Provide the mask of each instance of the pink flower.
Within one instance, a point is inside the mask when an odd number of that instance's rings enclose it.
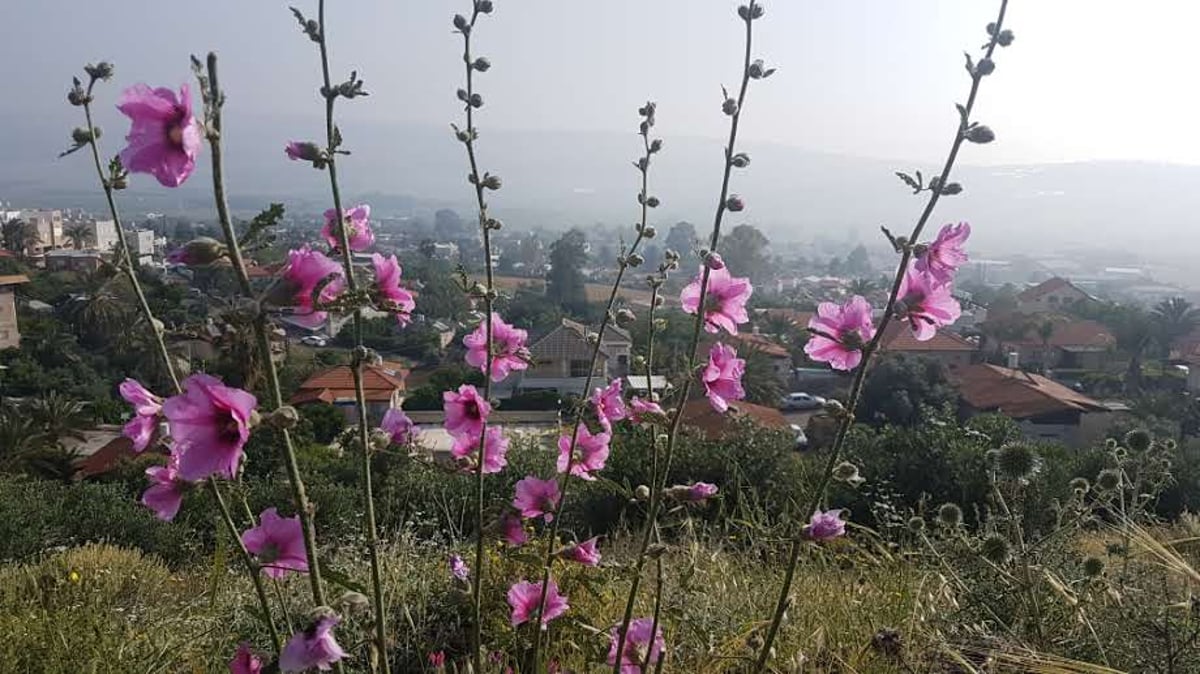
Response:
[[[317,327],[325,321],[328,312],[318,310],[314,302],[313,295],[317,288],[322,287],[317,299],[322,304],[330,303],[342,293],[346,285],[343,267],[320,252],[313,250],[306,244],[300,248],[288,252],[289,261],[284,271],[284,278],[293,290],[292,303],[299,312],[292,317],[295,322],[306,327]]]
[[[691,485],[687,488],[686,500],[693,502],[699,502],[704,501],[714,496],[718,493],[718,487],[710,483],[698,482]]]
[[[263,668],[263,664],[259,658],[252,652],[247,642],[241,642],[234,658],[228,663],[230,674],[261,674]]]
[[[431,666],[436,670],[441,670],[444,668],[446,660],[446,656],[444,651],[436,651],[428,654],[428,660]]]
[[[460,555],[452,554],[449,559],[449,568],[453,577],[460,581],[468,581],[470,574],[470,570]]]
[[[289,141],[285,147],[285,153],[288,158],[293,161],[298,160],[305,159],[307,152],[306,144],[298,141]]]
[[[285,646],[280,656],[279,665],[282,672],[303,672],[314,668],[323,671],[331,670],[331,664],[339,661],[348,655],[335,640],[331,630],[341,621],[337,616],[324,616],[306,630],[294,634]]]
[[[622,383],[619,378],[612,380],[608,387],[595,389],[591,399],[601,423],[609,428],[611,423],[627,418],[628,410],[622,395]]]
[[[184,492],[188,486],[187,482],[180,477],[178,470],[178,458],[177,454],[171,454],[167,466],[154,466],[146,469],[145,473],[150,480],[151,485],[142,495],[141,502],[155,512],[156,517],[164,521],[171,521],[177,514],[182,502]]]
[[[809,321],[808,328],[813,332],[804,348],[805,353],[815,361],[830,363],[832,368],[840,370],[852,370],[862,361],[862,348],[875,336],[875,328],[872,322],[872,307],[863,297],[855,295],[842,306],[829,302],[823,302],[818,305],[817,312]]]
[[[823,512],[818,511],[813,514],[808,525],[803,528],[804,535],[813,541],[824,542],[845,535],[845,523],[840,516],[841,510],[835,509]]]
[[[195,170],[195,159],[202,143],[200,126],[193,115],[189,87],[185,82],[180,88],[178,98],[173,90],[165,88],[152,89],[144,84],[137,84],[123,91],[116,108],[132,120],[130,132],[126,137],[127,145],[120,153],[121,164],[129,171],[135,173],[151,173],[162,186],[178,188]]]
[[[528,476],[518,481],[515,487],[515,496],[512,502],[513,507],[517,509],[522,517],[527,518],[543,517],[546,522],[552,521],[561,496],[557,481],[553,479],[543,480],[533,476]]]
[[[528,535],[520,518],[510,513],[506,513],[502,518],[500,524],[501,534],[506,543],[513,547],[519,547],[528,542]]]
[[[664,640],[661,626],[656,627],[652,618],[639,618],[630,622],[625,641],[620,657],[620,674],[643,674],[643,666],[648,650],[650,667],[653,668],[664,648]],[[610,650],[606,661],[611,667],[617,664],[620,625],[613,627],[610,633]]]
[[[970,224],[963,222],[956,225],[948,224],[942,227],[935,240],[915,262],[914,267],[919,271],[926,272],[939,283],[947,283],[951,282],[957,269],[968,261],[968,256],[963,247],[971,232]]]
[[[349,240],[349,246],[351,251],[362,251],[374,244],[375,238],[369,224],[370,206],[363,204],[343,211],[343,221],[346,227],[346,234]],[[335,229],[337,214],[336,209],[329,209],[324,212],[325,222],[321,234],[333,250],[340,250],[340,232]]]
[[[393,444],[404,445],[410,443],[417,434],[417,430],[409,417],[400,408],[389,408],[385,413],[382,419],[380,428],[389,435]]]
[[[557,463],[557,470],[561,473],[570,470],[570,474],[585,480],[594,480],[592,473],[603,469],[609,456],[611,435],[605,432],[592,434],[585,425],[580,425],[574,445],[574,452],[572,452],[572,438],[569,434],[561,436],[558,443],[560,454]]]
[[[939,283],[929,274],[910,267],[905,273],[900,286],[898,296],[904,307],[905,317],[918,341],[926,341],[934,337],[938,328],[954,323],[961,316],[961,307],[952,294],[952,286],[948,283]]]
[[[711,333],[717,333],[721,328],[736,336],[738,325],[748,322],[749,318],[745,306],[753,290],[748,278],[733,278],[728,269],[723,266],[709,269],[704,320],[704,328]],[[704,271],[703,266],[695,279],[681,291],[680,300],[683,310],[687,313],[695,314],[699,310],[701,287]]]
[[[736,350],[722,343],[717,342],[711,347],[709,361],[702,373],[702,378],[710,404],[717,411],[723,413],[728,410],[730,401],[743,399],[745,395],[741,382],[745,369],[745,360],[737,358]]]
[[[394,254],[386,258],[378,253],[372,255],[377,290],[382,301],[386,303],[386,309],[396,314],[397,319],[401,327],[408,325],[411,320],[411,315],[416,306],[414,295],[400,284],[401,268]]]
[[[493,382],[503,381],[511,372],[527,369],[528,365],[528,353],[526,349],[527,332],[505,323],[497,313],[491,313],[493,352],[490,377]],[[468,350],[465,359],[467,363],[480,369],[487,375],[487,320],[481,322],[473,332],[465,336],[463,341]]]
[[[544,612],[539,610],[539,605],[541,601],[542,583],[531,583],[527,581],[520,581],[511,586],[507,594],[508,603],[512,609],[511,624],[515,627],[534,619],[541,613],[540,622],[543,629],[547,626],[550,621],[564,614],[568,609],[567,597],[560,595],[556,583],[551,579],[546,589],[546,596],[544,606]]]
[[[299,517],[283,518],[278,515],[275,508],[271,507],[261,513],[259,526],[244,532],[240,538],[248,551],[256,556],[263,572],[269,577],[278,579],[286,576],[289,571],[304,573],[308,572],[308,562],[303,538],[302,527]]]
[[[569,546],[561,552],[563,558],[572,561],[576,562],[584,566],[595,567],[601,562],[601,555],[597,548],[597,538],[594,537],[586,541]]]
[[[235,476],[244,446],[250,436],[250,420],[257,406],[256,398],[248,392],[223,385],[219,379],[205,374],[198,374],[188,377],[183,383],[184,393],[169,398],[163,404],[163,411],[169,425],[170,435],[175,444],[173,452],[179,456],[179,472],[184,480],[195,481],[215,475],[231,478]]]
[[[479,437],[481,433],[485,422],[491,410],[490,404],[482,397],[474,386],[467,384],[463,384],[459,388],[457,393],[450,391],[443,392],[446,432],[455,437]]]
[[[123,426],[123,435],[131,439],[133,444],[133,452],[139,453],[145,450],[149,445],[158,427],[158,418],[162,408],[162,399],[148,391],[143,385],[135,380],[127,378],[118,387],[120,395],[134,407],[135,416]]]
[[[666,414],[662,407],[658,403],[651,400],[647,400],[634,396],[630,402],[631,413],[630,416],[634,423],[654,423],[665,419]]]
[[[483,473],[488,474],[501,472],[507,464],[507,454],[509,443],[500,426],[489,426],[486,430],[486,439],[483,445]],[[479,436],[462,435],[456,437],[451,449],[451,454],[459,463],[473,471],[480,446]]]

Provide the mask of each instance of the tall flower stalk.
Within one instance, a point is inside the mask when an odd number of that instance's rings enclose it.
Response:
[[[351,352],[351,366],[358,412],[358,437],[362,452],[360,468],[366,520],[364,524],[367,541],[375,616],[375,648],[384,673],[390,672],[390,664],[386,654],[386,625],[382,578],[379,556],[379,543],[374,503],[368,413],[363,381],[363,370],[370,356],[362,344],[363,320],[359,285],[354,273],[350,234],[345,218],[337,172],[337,157],[348,153],[340,149],[342,137],[334,118],[335,103],[339,97],[350,99],[368,94],[362,88],[362,83],[353,71],[348,80],[335,86],[331,79],[325,10],[325,0],[318,0],[318,14],[315,27],[310,25],[296,9],[291,9],[310,39],[318,44],[322,74],[321,94],[325,101],[325,117],[326,145],[323,155],[333,202],[333,224],[331,229],[338,242],[348,293],[354,300],[353,318],[355,345]]]
[[[993,72],[995,66],[992,57],[997,46],[1006,46],[1012,42],[1012,33],[1003,28],[1008,0],[1001,0],[996,20],[987,27],[989,39],[984,48],[984,55],[976,64],[967,53],[966,65],[971,81],[966,103],[957,105],[959,121],[940,173],[927,184],[904,174],[898,174],[917,193],[928,191],[926,204],[908,236],[897,238],[885,229],[885,233],[900,256],[889,295],[879,324],[872,338],[861,347],[862,358],[852,382],[846,404],[837,410],[840,420],[833,444],[817,485],[801,514],[814,513],[823,501],[841,455],[847,435],[855,420],[855,412],[860,399],[872,358],[877,352],[890,322],[900,309],[901,295],[913,258],[921,252],[918,242],[941,196],[957,194],[962,186],[948,181],[963,142],[986,143],[994,139],[994,135],[988,127],[972,122],[971,118],[982,79]],[[773,645],[790,602],[790,593],[804,540],[801,533],[792,534],[788,562],[775,608],[754,667],[754,672],[764,672],[771,655]]]
[[[128,279],[138,301],[138,310],[154,338],[154,345],[175,394],[182,393],[182,387],[164,338],[164,325],[153,314],[140,281],[113,192],[126,186],[128,176],[119,158],[112,159],[106,175],[100,156],[99,143],[100,132],[93,122],[91,105],[94,100],[93,91],[96,82],[110,79],[114,66],[105,62],[85,67],[89,80],[85,90],[80,81],[75,78],[73,88],[68,97],[71,103],[83,108],[86,126],[75,134],[75,145],[69,153],[88,145],[98,178],[102,186],[118,238],[118,260],[116,266]],[[242,542],[239,531],[216,478],[208,477],[207,484],[217,505],[223,523],[237,547],[240,556],[253,585],[276,653],[280,652],[282,643],[260,573],[260,567]]]

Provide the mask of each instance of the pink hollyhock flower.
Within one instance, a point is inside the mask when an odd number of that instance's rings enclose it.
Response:
[[[386,304],[386,309],[396,314],[399,325],[403,327],[411,323],[411,315],[416,306],[414,295],[400,284],[401,268],[395,255],[385,257],[380,254],[376,253],[372,255],[377,290],[381,298]]]
[[[449,559],[449,567],[453,577],[460,581],[468,581],[470,574],[470,570],[460,555],[452,554]]]
[[[313,250],[306,244],[300,248],[288,252],[289,262],[283,273],[285,281],[293,288],[292,304],[299,311],[292,317],[295,322],[306,327],[317,327],[325,321],[328,312],[318,310],[314,302],[313,295],[317,288],[322,287],[316,301],[326,304],[336,299],[344,290],[346,286],[344,271],[342,266],[320,252]]]
[[[608,387],[595,389],[591,399],[601,423],[608,427],[611,423],[627,418],[628,414],[627,407],[622,395],[622,383],[619,378],[612,380]]]
[[[595,479],[592,474],[603,469],[609,456],[611,435],[605,432],[592,434],[585,425],[580,425],[574,446],[574,452],[572,452],[572,439],[570,435],[561,436],[558,443],[560,454],[557,463],[557,470],[561,473],[570,470],[570,474],[589,481]]]
[[[634,396],[630,402],[631,411],[630,416],[634,423],[653,423],[665,419],[666,414],[662,407],[656,402]]]
[[[123,399],[133,405],[135,416],[123,426],[123,435],[131,440],[133,444],[133,452],[139,453],[145,450],[149,445],[158,427],[158,418],[162,408],[162,399],[154,395],[139,382],[128,377],[118,387],[119,392]]]
[[[544,606],[544,611],[539,611],[539,605],[541,601],[542,583],[533,583],[526,581],[520,581],[511,586],[507,594],[508,603],[512,609],[511,624],[515,627],[531,620],[537,619],[539,612],[542,614],[539,621],[544,630],[550,621],[564,614],[568,609],[567,597],[561,595],[555,582],[551,579],[546,589],[546,596]]]
[[[493,353],[490,378],[494,382],[502,381],[512,372],[526,369],[528,365],[528,352],[525,346],[527,338],[527,331],[516,328],[504,322],[498,314],[492,313],[491,317],[492,329]],[[482,320],[475,330],[464,337],[463,341],[468,350],[465,359],[467,363],[480,369],[487,375],[487,322]]]
[[[501,426],[491,426],[486,429],[486,438],[483,449],[483,473],[488,474],[501,472],[507,464],[506,456],[510,441],[504,436]],[[473,436],[464,435],[456,437],[451,449],[451,454],[459,463],[474,469],[475,460],[478,456],[480,444],[478,435]]]
[[[280,656],[279,665],[282,672],[304,672],[315,668],[322,671],[331,670],[331,664],[339,661],[348,655],[335,640],[331,630],[341,621],[337,616],[324,616],[306,630],[294,634],[285,646]]]
[[[490,404],[482,397],[474,386],[467,384],[462,384],[459,388],[457,393],[450,391],[443,392],[446,432],[455,437],[479,437],[485,422],[491,410]]]
[[[299,517],[283,518],[278,515],[275,508],[271,507],[261,512],[259,525],[243,533],[241,539],[247,550],[256,556],[263,572],[269,577],[277,579],[285,577],[289,571],[304,573],[308,572],[308,562],[303,538],[302,527]]]
[[[543,480],[533,476],[528,476],[518,481],[515,487],[515,496],[512,502],[513,507],[517,509],[522,517],[527,518],[543,517],[546,522],[552,521],[561,496],[557,481],[553,479]]]
[[[380,428],[389,435],[393,444],[406,445],[414,439],[418,432],[412,420],[400,408],[389,408],[382,417]]]
[[[369,224],[370,205],[359,205],[343,211],[343,221],[346,227],[346,234],[349,240],[349,246],[351,251],[362,251],[374,244],[375,238]],[[325,222],[321,234],[333,250],[340,250],[340,232],[335,229],[337,214],[336,209],[329,209],[324,212]]]
[[[915,262],[914,267],[919,271],[926,272],[939,283],[948,283],[952,281],[957,269],[968,261],[968,256],[963,246],[970,235],[971,229],[969,223],[963,222],[956,225],[948,224],[942,227],[935,240]]]
[[[125,169],[134,173],[148,173],[154,176],[162,186],[179,187],[195,170],[195,158],[201,147],[201,128],[193,114],[188,84],[181,85],[178,96],[168,88],[151,88],[144,84],[136,84],[122,92],[116,108],[132,120],[131,129],[126,137],[127,145],[120,153],[120,160]]]
[[[223,385],[219,379],[206,374],[194,374],[183,382],[184,393],[169,398],[163,404],[163,411],[169,425],[170,435],[175,444],[173,451],[179,456],[179,473],[187,481],[196,481],[215,475],[231,478],[235,476],[244,446],[250,436],[250,420],[257,407],[256,398],[248,392]]]
[[[307,151],[306,144],[299,141],[289,141],[285,147],[285,154],[291,161],[306,159]]]
[[[664,640],[661,626],[656,627],[652,618],[638,618],[630,622],[620,658],[620,674],[643,674],[643,666],[648,650],[650,666],[654,666],[664,648]],[[611,666],[617,665],[620,625],[615,625],[610,632],[610,649],[606,662]]]
[[[700,502],[708,499],[714,496],[718,493],[718,487],[712,483],[697,482],[687,488],[686,500],[693,502]]]
[[[745,307],[753,289],[749,279],[732,277],[728,269],[723,266],[709,269],[704,320],[704,328],[711,333],[717,333],[721,328],[734,335],[738,334],[737,326],[750,320]],[[704,270],[703,266],[695,279],[681,291],[680,300],[683,309],[686,313],[695,314],[699,310],[701,287]]]
[[[728,410],[730,401],[741,400],[745,395],[741,380],[745,370],[745,360],[737,358],[736,350],[722,343],[716,343],[711,347],[709,361],[702,373],[702,378],[710,404],[717,411],[723,413]]]
[[[842,511],[838,509],[822,512],[818,511],[813,514],[808,525],[803,528],[804,535],[813,541],[824,542],[845,535],[845,523],[840,516]]]
[[[562,557],[567,560],[576,562],[584,566],[595,567],[601,562],[601,555],[597,548],[597,538],[594,537],[586,541],[569,546],[562,551]]]
[[[178,458],[177,454],[171,454],[166,466],[154,466],[146,469],[145,473],[150,480],[151,485],[142,495],[141,502],[155,512],[156,517],[164,521],[171,521],[176,515],[181,505],[184,493],[188,486],[187,482],[180,477],[178,469]]]
[[[247,642],[241,642],[234,658],[228,663],[230,674],[261,674],[263,668],[263,664],[259,658],[252,652]]]
[[[900,286],[898,296],[904,307],[904,315],[918,341],[927,341],[934,337],[938,328],[953,324],[961,316],[961,307],[952,294],[952,286],[948,283],[939,283],[929,274],[910,267],[905,273]]]
[[[872,321],[872,307],[863,297],[855,295],[842,306],[829,302],[823,302],[818,305],[817,314],[810,319],[807,327],[813,332],[804,348],[805,353],[815,361],[830,363],[832,368],[840,370],[852,370],[862,361],[862,348],[875,336],[875,328]]]
[[[513,547],[519,547],[528,542],[528,535],[520,518],[510,513],[506,513],[502,518],[500,524],[501,534],[506,543]]]
[[[428,659],[430,666],[437,670],[443,670],[446,660],[446,656],[444,651],[436,651],[428,654]]]

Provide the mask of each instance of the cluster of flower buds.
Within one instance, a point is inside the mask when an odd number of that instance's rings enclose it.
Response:
[[[757,59],[748,67],[748,74],[750,78],[755,80],[769,78],[776,70],[776,68],[766,68],[762,59]]]
[[[502,187],[502,182],[499,176],[485,172],[481,180],[473,173],[468,175],[468,182],[473,185],[479,184],[485,189],[493,190],[498,190]]]
[[[468,94],[467,90],[459,88],[456,93],[457,98],[465,103],[471,108],[480,109],[483,105],[483,99],[481,95],[477,93]]]
[[[290,9],[297,20],[303,33],[308,36],[311,41],[318,43],[322,42],[322,33],[320,24],[317,21],[306,19],[302,13],[294,7]]]
[[[93,82],[98,80],[103,81],[108,81],[112,76],[114,72],[114,66],[108,62],[102,61],[96,64],[89,64],[84,66],[85,71]]]
[[[752,1],[749,6],[745,5],[739,6],[737,12],[739,17],[748,22],[762,17],[765,11],[762,5],[758,2]]]
[[[82,106],[91,102],[92,98],[84,89],[80,80],[76,76],[73,80],[73,85],[68,94],[68,101],[74,106]]]
[[[992,36],[998,46],[1005,47],[1010,46],[1014,39],[1013,31],[1006,29],[1001,30],[997,35],[997,26],[995,22],[987,24],[986,31],[988,35]]]

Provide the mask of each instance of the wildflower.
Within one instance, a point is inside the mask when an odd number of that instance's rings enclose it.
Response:
[[[595,480],[593,473],[601,470],[605,467],[610,451],[611,434],[604,432],[592,434],[585,425],[580,425],[574,443],[570,435],[561,436],[558,443],[560,453],[557,463],[557,471],[561,473],[566,472],[586,480]]]
[[[960,526],[963,520],[963,512],[960,506],[954,503],[945,503],[939,507],[937,514],[937,518],[940,524],[946,527],[952,528]]]
[[[490,377],[493,382],[503,381],[511,372],[527,369],[528,365],[528,354],[526,348],[527,332],[504,322],[498,314],[491,313],[492,346],[492,353]],[[465,336],[463,341],[468,350],[465,359],[468,364],[480,368],[486,376],[488,372],[487,321],[482,321],[473,332]]]
[[[446,659],[446,655],[444,651],[438,651],[434,652],[430,652],[427,657],[430,665],[432,667],[437,671],[444,671]]]
[[[553,479],[543,480],[533,476],[528,476],[518,481],[515,487],[515,496],[512,504],[519,512],[522,517],[529,518],[543,517],[546,522],[552,521],[561,496],[557,481]]]
[[[152,510],[159,519],[165,521],[173,520],[181,505],[187,482],[180,477],[178,469],[178,454],[171,454],[167,466],[154,466],[146,469],[145,473],[151,482],[151,486],[144,492],[141,498],[141,502]]]
[[[723,413],[728,410],[730,402],[743,399],[745,395],[741,380],[745,370],[745,360],[737,358],[736,350],[721,343],[715,343],[710,350],[709,361],[701,374],[709,402],[716,411]]]
[[[149,445],[158,427],[158,417],[162,409],[162,399],[154,395],[139,382],[128,377],[118,387],[119,392],[123,399],[134,407],[135,416],[123,427],[123,435],[131,440],[133,444],[133,452],[139,453],[145,450]]]
[[[293,290],[292,303],[299,312],[293,318],[298,324],[308,327],[317,327],[326,320],[327,313],[318,309],[314,301],[324,304],[334,301],[342,292],[346,285],[342,266],[318,251],[313,250],[306,244],[300,248],[288,252],[288,264],[284,271],[284,279]],[[315,301],[313,295],[320,286],[321,290]]]
[[[584,566],[594,567],[598,565],[601,560],[601,555],[597,548],[597,538],[595,537],[581,543],[577,543],[567,547],[561,553],[562,557],[567,560],[579,563]]]
[[[449,559],[449,566],[452,576],[456,579],[464,582],[468,580],[470,575],[470,570],[461,556],[457,554],[452,554]]]
[[[499,473],[507,464],[507,454],[509,443],[508,439],[504,436],[502,428],[498,426],[490,426],[486,430],[483,446],[483,470],[484,474]],[[450,451],[452,456],[467,466],[474,466],[480,447],[480,439],[478,434],[473,436],[463,435],[456,437]]]
[[[817,314],[812,317],[807,326],[813,333],[804,347],[805,353],[815,361],[828,362],[832,368],[840,370],[851,370],[858,366],[862,359],[862,349],[875,336],[875,328],[872,321],[872,307],[863,297],[856,295],[842,306],[829,302],[823,302],[818,305]]]
[[[649,655],[648,661],[653,666],[657,661],[664,648],[664,640],[661,626],[655,626],[652,618],[640,618],[632,620],[629,624],[620,658],[620,674],[643,674],[643,662],[647,661],[646,655]],[[613,627],[610,633],[610,648],[606,662],[611,666],[617,665],[620,624]]]
[[[541,613],[539,621],[543,630],[549,622],[565,613],[568,609],[567,597],[561,595],[555,582],[551,579],[546,589],[546,596],[544,606],[544,611],[539,611],[539,602],[541,601],[542,583],[532,583],[523,580],[511,586],[507,594],[507,601],[512,609],[511,624],[515,627],[534,619]]]
[[[1119,488],[1123,481],[1120,471],[1117,469],[1104,469],[1098,474],[1096,484],[1101,490],[1110,491]]]
[[[401,328],[411,323],[411,315],[416,307],[415,299],[410,291],[401,286],[400,279],[402,270],[395,255],[386,257],[376,252],[372,257],[372,262],[374,267],[376,287],[380,298],[387,309],[395,314]]]
[[[980,554],[986,559],[997,565],[1003,565],[1009,560],[1011,553],[1011,547],[1007,539],[997,534],[992,534],[983,540],[980,549]]]
[[[625,419],[628,415],[628,410],[622,395],[622,381],[618,378],[613,380],[607,387],[595,389],[591,399],[602,424],[608,426],[613,422]]]
[[[285,577],[289,571],[306,573],[309,569],[302,531],[302,527],[299,517],[283,518],[278,515],[275,508],[271,507],[261,512],[259,525],[243,533],[241,539],[247,550],[256,556],[263,572],[269,577],[277,579]]]
[[[845,531],[845,522],[840,518],[841,510],[836,509],[823,512],[818,511],[813,514],[808,525],[803,528],[803,532],[809,539],[819,542],[825,542],[844,535]]]
[[[195,170],[195,158],[201,147],[201,128],[193,114],[188,84],[181,85],[178,96],[168,88],[152,88],[140,83],[123,91],[116,108],[132,120],[131,128],[126,140],[128,144],[120,153],[120,160],[124,168],[131,172],[152,174],[164,187],[179,187]]]
[[[910,267],[905,273],[900,286],[898,296],[903,304],[905,317],[918,341],[926,341],[934,337],[938,328],[954,323],[961,314],[961,308],[957,300],[953,298],[951,285],[947,283],[939,283],[929,274]]]
[[[1074,493],[1081,496],[1087,493],[1090,489],[1090,483],[1086,478],[1080,477],[1074,477],[1069,482],[1069,486]]]
[[[528,535],[520,518],[510,513],[506,513],[502,518],[500,523],[501,535],[505,542],[512,547],[520,547],[528,541]]]
[[[375,240],[374,234],[369,224],[370,206],[363,204],[343,211],[343,225],[346,229],[345,233],[349,241],[349,247],[351,251],[363,251],[373,245]],[[340,250],[341,244],[340,232],[335,229],[337,218],[337,209],[328,209],[324,213],[325,223],[320,233],[334,251]]]
[[[1090,577],[1097,577],[1104,573],[1105,567],[1105,563],[1103,559],[1094,556],[1090,556],[1083,559],[1082,567],[1084,574]]]
[[[381,430],[388,434],[392,443],[399,445],[407,445],[413,440],[417,433],[415,426],[411,419],[400,408],[389,408],[385,413],[381,421]]]
[[[217,475],[229,478],[234,477],[246,443],[250,435],[250,420],[257,407],[256,398],[248,392],[223,385],[219,379],[206,374],[194,374],[183,382],[184,392],[168,399],[163,404],[163,411],[169,425],[170,435],[175,444],[174,453],[178,455],[180,476],[185,480],[194,481]]]
[[[229,668],[230,674],[260,674],[263,668],[263,664],[259,658],[252,652],[247,642],[241,642],[234,657],[229,663]]]
[[[929,274],[931,278],[940,283],[950,283],[957,269],[968,261],[968,256],[963,246],[971,232],[970,224],[963,222],[956,225],[948,224],[942,227],[934,241],[916,261],[913,267],[918,271]]]
[[[1025,444],[1015,443],[1002,447],[996,457],[996,464],[1001,473],[1012,479],[1018,480],[1027,478],[1037,470],[1039,458],[1031,447]]]
[[[666,414],[660,404],[648,399],[643,399],[635,396],[630,400],[629,411],[630,418],[633,422],[638,424],[647,423],[653,423],[665,420]]]
[[[459,387],[458,392],[450,391],[443,392],[443,397],[445,416],[445,430],[454,437],[473,437],[478,438],[491,409],[490,404],[482,397],[474,386],[468,384],[464,384]]]
[[[1147,450],[1150,446],[1153,440],[1152,434],[1145,429],[1140,428],[1129,431],[1124,437],[1124,443],[1132,450],[1136,452],[1141,452]]]
[[[748,322],[749,318],[746,309],[746,304],[753,290],[749,278],[734,278],[723,264],[718,268],[709,268],[708,273],[704,327],[709,333],[717,333],[722,328],[732,335],[736,335],[738,325]],[[681,291],[680,300],[683,309],[686,313],[695,314],[700,310],[701,285],[705,271],[703,265],[698,275]]]
[[[922,533],[925,529],[926,523],[923,517],[917,516],[913,516],[908,519],[906,525],[910,532],[915,533]]]
[[[347,656],[335,639],[331,631],[341,620],[335,615],[326,615],[321,617],[307,629],[293,635],[286,644],[280,656],[279,665],[282,672],[303,672],[314,668],[323,671],[331,670],[331,664],[339,661]]]

